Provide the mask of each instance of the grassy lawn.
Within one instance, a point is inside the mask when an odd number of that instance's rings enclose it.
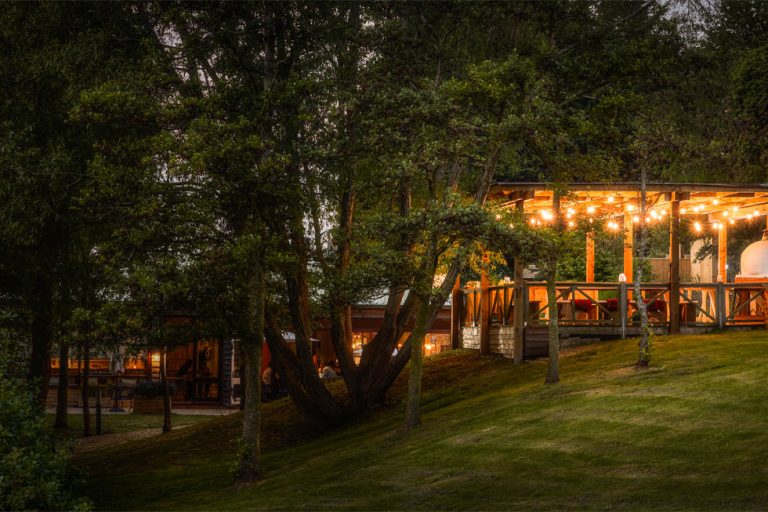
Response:
[[[102,430],[104,434],[129,432],[154,428],[161,428],[163,424],[163,415],[109,414],[102,414]],[[68,418],[68,427],[66,435],[77,437],[82,436],[83,422],[82,414],[70,414]],[[202,416],[172,414],[172,426],[179,426],[190,425],[211,419],[210,417]],[[95,434],[96,424],[95,413],[91,413],[91,429]],[[55,414],[47,414],[47,420],[52,428],[55,418]]]
[[[544,386],[546,359],[515,366],[507,360],[459,351],[430,358],[425,378],[423,427],[411,433],[400,433],[404,374],[394,391],[392,406],[340,431],[317,436],[302,424],[288,401],[273,402],[265,407],[264,480],[240,491],[232,488],[230,476],[240,415],[209,420],[171,434],[85,455],[76,460],[91,473],[85,491],[101,510],[188,509],[206,510],[259,509],[427,510],[678,509],[765,509],[768,504],[768,409],[765,386],[768,381],[768,332],[755,331],[655,338],[652,369],[635,371],[636,341],[611,342],[564,351],[559,384]]]

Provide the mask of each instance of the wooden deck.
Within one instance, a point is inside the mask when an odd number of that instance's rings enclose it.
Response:
[[[454,305],[462,328],[462,346],[479,349],[484,352],[498,352],[512,358],[518,341],[522,342],[522,357],[529,358],[546,356],[548,352],[547,324],[550,318],[545,283],[537,282],[523,282],[517,294],[514,283],[490,286],[485,290],[476,287],[463,289],[458,303]],[[668,334],[675,323],[683,333],[702,333],[716,329],[765,328],[768,309],[768,283],[762,282],[740,283],[681,283],[676,301],[672,300],[670,283],[645,283],[640,288],[640,295],[647,306],[650,326],[656,334]],[[625,283],[581,283],[557,283],[556,290],[559,331],[564,346],[575,340],[596,340],[635,337],[640,334],[638,303],[633,285]],[[522,309],[523,329],[515,325],[515,311],[518,306]]]

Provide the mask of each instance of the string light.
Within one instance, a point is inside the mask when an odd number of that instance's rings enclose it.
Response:
[[[701,224],[699,222],[695,222],[694,224],[694,228],[696,232],[701,232],[702,228]]]
[[[614,196],[610,195],[611,196],[608,196],[607,200],[609,203],[613,203],[615,199]]]
[[[596,211],[596,210],[595,206],[589,206],[587,209],[587,213],[592,214]]]
[[[687,209],[685,208],[683,208],[680,210],[681,214],[685,214],[687,211]]]
[[[575,226],[575,222],[573,221],[569,221],[568,224],[569,227],[573,227]]]
[[[714,199],[712,203],[713,205],[717,205],[719,204],[719,200],[718,199]]]
[[[514,229],[514,227],[513,223],[510,223],[509,226],[510,229]]]
[[[638,215],[634,215],[633,218],[633,222],[637,223],[638,221],[639,223],[640,217]]]
[[[632,211],[633,211],[635,207],[634,206],[633,204],[627,204],[626,207],[627,211],[631,212]]]

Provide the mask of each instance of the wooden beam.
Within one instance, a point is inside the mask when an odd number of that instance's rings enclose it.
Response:
[[[513,327],[514,337],[514,348],[513,353],[514,363],[518,364],[522,363],[524,355],[524,343],[525,321],[527,314],[527,301],[524,295],[527,291],[524,282],[523,274],[524,264],[520,257],[514,259],[514,297],[513,295],[514,311]],[[518,201],[516,207],[519,214],[522,215],[524,210],[524,201]]]
[[[727,223],[721,223],[719,224],[718,235],[718,275],[722,277],[722,282],[727,282]]]
[[[623,272],[626,277],[627,282],[633,282],[633,248],[634,244],[633,241],[634,235],[633,220],[633,216],[631,212],[625,210],[624,217],[624,244],[623,267]]]
[[[678,334],[680,331],[680,297],[679,293],[680,285],[680,246],[679,237],[680,215],[680,205],[676,194],[671,203],[670,228],[670,247],[669,251],[670,273],[670,300],[669,304],[670,310],[670,325],[669,323],[670,334]]]
[[[595,282],[595,246],[594,233],[590,230],[586,235],[586,282],[591,283]]]
[[[490,354],[490,338],[489,334],[490,328],[490,283],[487,271],[485,266],[489,260],[487,252],[483,253],[483,267],[481,271],[481,281],[480,334],[480,353],[485,355]]]
[[[452,289],[451,316],[451,347],[453,350],[460,348],[462,323],[462,294],[460,284],[460,275],[458,275]]]

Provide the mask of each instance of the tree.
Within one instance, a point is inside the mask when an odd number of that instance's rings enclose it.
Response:
[[[3,247],[0,282],[4,290],[10,291],[29,314],[25,328],[30,338],[29,377],[37,383],[41,401],[46,395],[53,333],[80,299],[70,294],[78,288],[78,267],[126,216],[133,206],[129,193],[137,189],[136,178],[158,170],[147,164],[147,141],[157,132],[156,107],[162,96],[162,69],[164,62],[142,8],[49,4],[41,5],[17,3],[7,5],[0,18],[0,42],[6,79],[2,85],[2,125],[3,143],[0,158],[6,173],[0,189],[3,210],[0,231]]]

